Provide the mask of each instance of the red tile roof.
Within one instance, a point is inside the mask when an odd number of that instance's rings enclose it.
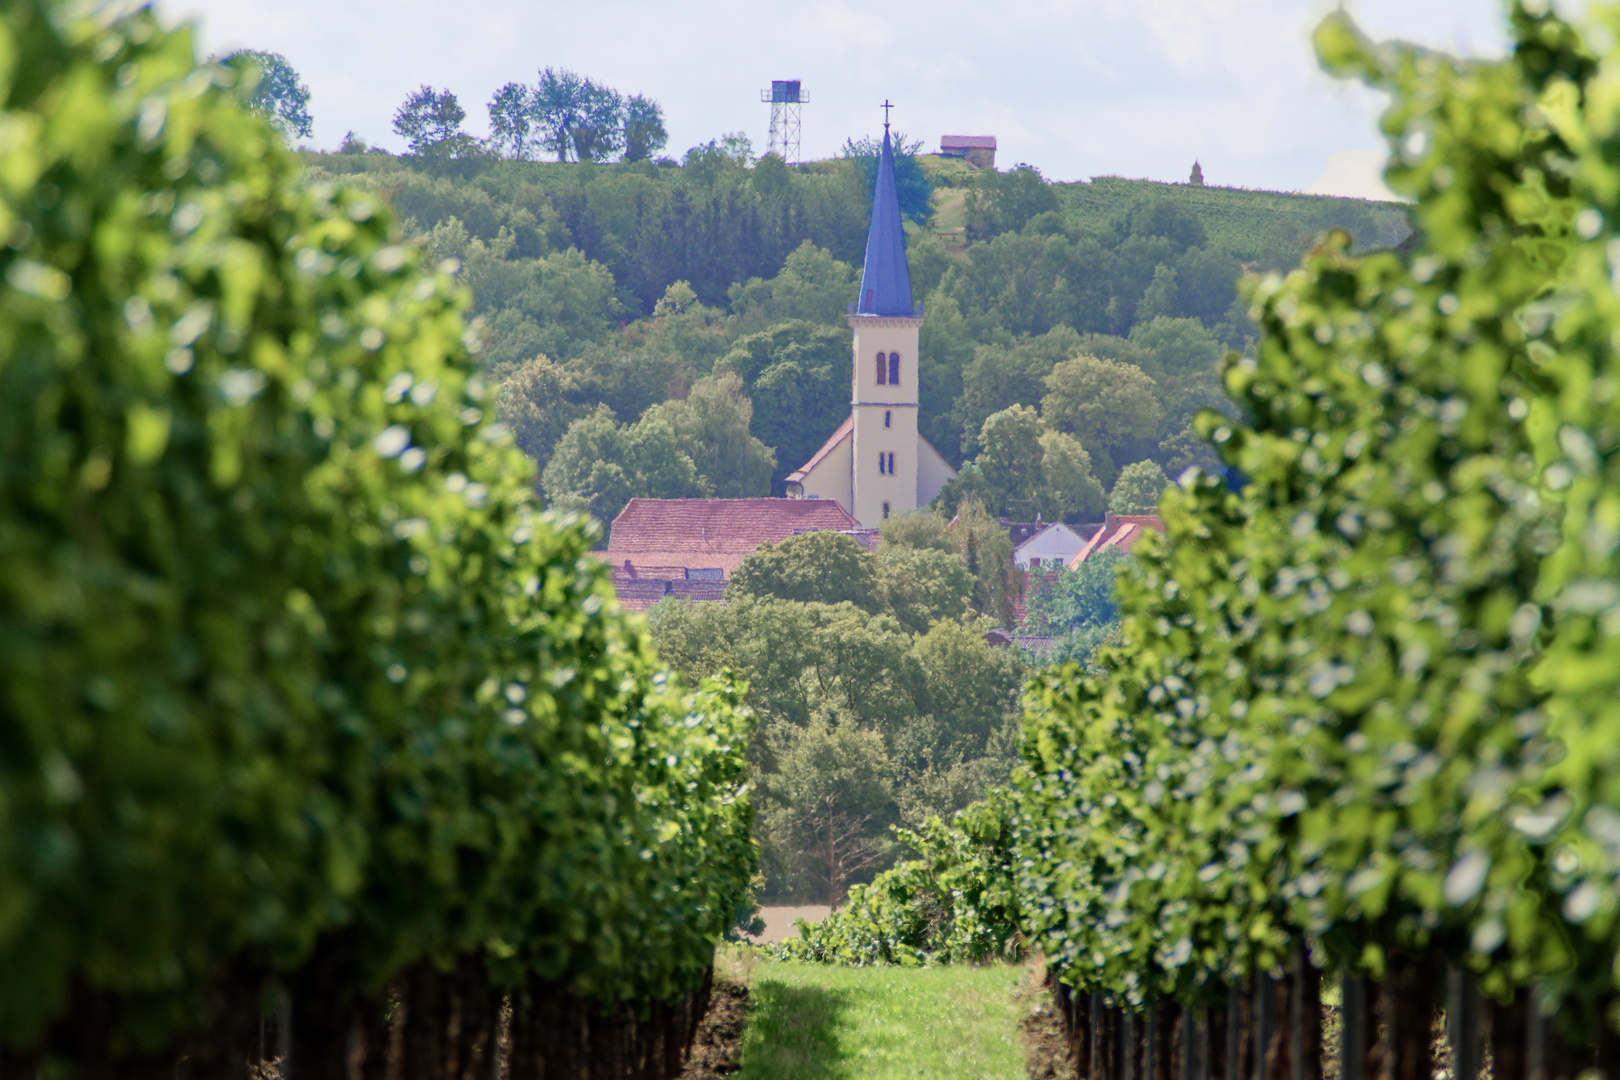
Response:
[[[850,415],[805,464],[786,477],[786,482],[799,483],[852,432],[854,415]]]
[[[635,497],[613,522],[605,558],[618,572],[629,562],[639,578],[647,576],[639,568],[720,568],[728,578],[744,558],[763,543],[781,541],[797,533],[822,530],[858,530],[861,525],[834,500],[786,498],[660,500]]]
[[[1088,541],[1086,545],[1068,564],[1070,569],[1077,568],[1103,547],[1113,547],[1128,554],[1149,528],[1163,534],[1165,530],[1164,522],[1156,515],[1118,515],[1108,514],[1102,528]]]

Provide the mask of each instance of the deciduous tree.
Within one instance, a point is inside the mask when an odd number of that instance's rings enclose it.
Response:
[[[231,53],[220,62],[238,75],[238,90],[250,109],[267,118],[289,138],[308,138],[312,133],[312,120],[308,110],[310,94],[308,86],[300,81],[298,74],[282,54],[269,51],[243,49]]]
[[[1141,370],[1125,364],[1082,355],[1059,363],[1044,381],[1048,391],[1042,402],[1041,413],[1048,426],[1075,435],[1091,455],[1093,467],[1102,483],[1111,484],[1116,476],[1116,462],[1146,440],[1150,449],[1159,429],[1161,410],[1154,381]]]
[[[1145,460],[1126,465],[1121,472],[1110,494],[1109,509],[1116,514],[1148,514],[1156,512],[1161,494],[1170,484],[1163,471],[1155,461]]]

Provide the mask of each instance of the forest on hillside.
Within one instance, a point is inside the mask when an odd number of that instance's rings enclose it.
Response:
[[[726,670],[742,678],[758,730],[749,741],[765,899],[835,901],[901,856],[894,828],[917,828],[981,799],[1015,762],[1020,689],[1035,668],[1088,655],[1116,626],[1112,558],[1022,588],[1002,519],[1084,520],[1153,508],[1165,484],[1191,465],[1220,466],[1189,422],[1200,409],[1232,410],[1216,376],[1222,354],[1252,348],[1254,331],[1237,286],[1242,274],[1288,269],[1327,230],[1343,229],[1369,247],[1398,244],[1409,230],[1404,207],[1103,177],[1084,184],[1052,184],[1028,164],[1000,171],[926,155],[902,136],[897,169],[914,297],[926,307],[918,357],[922,431],[960,472],[930,511],[887,521],[875,551],[832,533],[796,537],[752,554],[728,584],[725,605],[658,604],[648,618],[662,660],[693,682]],[[877,148],[873,139],[849,140],[839,158],[790,166],[735,133],[690,149],[676,162],[597,131],[550,143],[559,161],[537,161],[536,135],[508,122],[505,148],[467,142],[448,121],[426,135],[432,111],[455,118],[441,92],[414,95],[414,152],[393,156],[349,138],[341,152],[304,155],[308,182],[373,191],[393,207],[402,230],[471,290],[474,342],[505,422],[534,461],[545,501],[610,523],[629,498],[782,495],[784,476],[807,459],[848,414],[850,332],[844,314],[859,285]],[[1013,624],[1020,594],[1029,608],[1024,629],[1056,639],[1040,653],[991,647],[984,632]]]
[[[848,301],[855,293],[864,246],[874,143],[851,140],[839,158],[790,166],[738,133],[693,148],[675,159],[541,162],[498,155],[386,154],[351,138],[340,153],[306,153],[309,177],[377,191],[438,259],[453,259],[473,295],[485,368],[501,387],[503,417],[538,464],[547,501],[611,521],[628,498],[781,494],[783,477],[807,459],[847,413]],[[921,430],[963,476],[944,498],[979,497],[996,515],[1095,520],[1126,465],[1148,461],[1169,477],[1208,455],[1187,426],[1199,408],[1229,408],[1214,375],[1219,356],[1251,343],[1250,325],[1235,285],[1242,274],[1290,267],[1328,229],[1343,228],[1369,246],[1393,245],[1409,231],[1403,208],[1357,201],[1101,178],[1081,184],[1050,183],[1028,164],[997,172],[927,155],[902,137],[901,187],[907,203],[912,291],[926,309],[920,360]]]

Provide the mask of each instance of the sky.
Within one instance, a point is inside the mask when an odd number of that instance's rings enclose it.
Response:
[[[1309,32],[1337,0],[800,0],[795,3],[687,0],[156,0],[167,18],[200,22],[199,51],[216,56],[242,46],[283,53],[310,88],[315,147],[335,148],[351,129],[373,146],[403,148],[390,126],[397,106],[420,84],[451,90],[467,111],[469,132],[487,133],[486,102],[507,81],[534,83],[542,66],[564,67],[662,103],[672,156],[729,132],[743,131],[764,152],[771,107],[758,99],[772,79],[800,78],[811,101],[803,106],[802,155],[806,160],[834,155],[847,137],[882,133],[882,101],[892,100],[894,127],[935,150],[942,134],[991,134],[999,139],[997,165],[1031,162],[1050,179],[1072,181],[1104,174],[1182,182],[1197,159],[1209,184],[1368,197],[1381,195],[1382,142],[1375,125],[1384,100],[1363,86],[1338,82],[1319,71],[1309,44]],[[1502,55],[1506,41],[1500,0],[1351,0],[1345,6],[1372,38],[1399,38],[1478,58]]]

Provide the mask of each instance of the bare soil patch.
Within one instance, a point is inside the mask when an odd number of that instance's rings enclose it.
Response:
[[[802,918],[813,924],[819,923],[832,911],[828,905],[802,905],[798,906],[768,906],[760,908],[760,914],[766,925],[764,932],[757,937],[747,939],[756,944],[775,944],[795,937],[797,933],[795,925],[797,919]]]
[[[679,1080],[708,1080],[729,1075],[739,1067],[742,1043],[747,1027],[750,994],[745,983],[717,975],[706,1014],[701,1021],[685,1067]]]
[[[1020,1025],[1027,1075],[1033,1080],[1078,1080],[1071,1047],[1050,990],[1046,985],[1047,971],[1038,954],[1027,964],[1025,980],[1014,999],[1025,1011]]]

